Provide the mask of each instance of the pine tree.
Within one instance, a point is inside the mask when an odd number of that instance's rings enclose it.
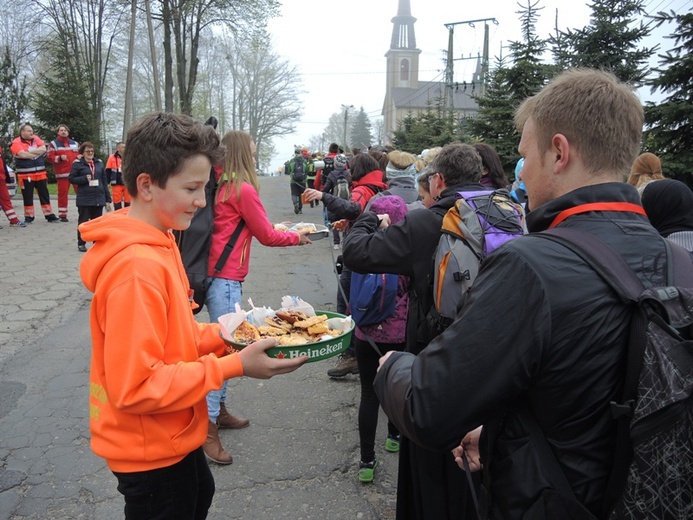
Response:
[[[648,82],[653,92],[658,91],[668,95],[660,104],[648,103],[646,109],[646,129],[644,147],[661,158],[665,175],[677,178],[693,186],[693,80],[693,13],[676,14],[673,10],[669,13],[659,13],[653,18],[657,23],[676,22],[678,28],[668,38],[674,41],[674,47],[660,56],[660,68],[653,70],[657,75]]]
[[[476,98],[478,105],[478,116],[469,121],[469,132],[475,138],[493,146],[501,158],[505,171],[512,171],[519,157],[517,150],[518,138],[514,123],[514,105],[512,93],[507,77],[509,72],[504,59],[498,59],[491,74],[485,95]]]
[[[52,62],[52,67],[41,80],[32,104],[33,111],[38,121],[35,129],[36,133],[46,140],[52,140],[60,124],[68,124],[70,131],[71,137],[79,142],[89,141],[93,142],[97,151],[97,156],[102,155],[100,135],[98,124],[99,120],[91,103],[86,75],[78,70],[68,66],[59,60]]]
[[[646,14],[644,7],[644,0],[595,0],[590,6],[592,11],[590,24],[584,28],[560,32],[550,40],[556,62],[565,66],[576,67],[584,67],[611,71],[620,80],[637,87],[642,85],[648,73],[647,60],[656,52],[657,48],[638,47],[639,42],[650,34],[650,27],[638,18]]]
[[[470,131],[475,138],[494,146],[502,161],[506,172],[511,174],[519,157],[517,150],[520,137],[514,126],[514,112],[523,100],[537,93],[546,83],[553,69],[540,60],[546,48],[546,41],[538,37],[536,31],[536,24],[540,10],[539,0],[533,3],[529,0],[517,13],[520,18],[522,33],[522,40],[510,43],[510,65],[506,67],[504,60],[499,60],[490,79],[490,84],[484,96],[475,97],[479,107],[478,117],[470,122]]]
[[[427,110],[416,115],[410,112],[399,124],[398,129],[394,131],[393,144],[397,149],[419,155],[423,149],[446,145],[455,140],[464,140],[465,120],[456,120],[454,115],[448,111],[444,110],[444,100],[440,97]]]
[[[371,123],[362,105],[353,120],[350,130],[349,137],[349,141],[353,146],[361,149],[365,149],[372,144],[373,138],[371,132]]]

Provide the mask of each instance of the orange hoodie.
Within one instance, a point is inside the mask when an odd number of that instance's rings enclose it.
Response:
[[[219,388],[225,379],[242,376],[243,370],[239,355],[224,356],[224,343],[219,334],[219,324],[198,324],[191,313],[188,282],[173,235],[165,234],[145,222],[127,217],[127,208],[79,225],[84,241],[93,241],[94,245],[84,256],[80,266],[81,278],[87,289],[94,293],[90,316],[92,351],[90,382],[90,413],[91,447],[96,454],[105,458],[109,467],[115,472],[135,472],[170,466],[201,446],[206,438],[208,418],[205,396],[211,390]]]

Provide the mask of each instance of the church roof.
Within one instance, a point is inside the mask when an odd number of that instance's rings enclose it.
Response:
[[[392,89],[392,99],[396,108],[426,109],[435,107],[437,101],[445,96],[444,82],[419,81],[419,87],[415,89],[411,88],[397,87]],[[457,89],[453,90],[453,107],[457,110],[467,110],[476,111],[478,108],[476,101],[471,97],[471,89],[468,87],[466,91],[461,85]]]

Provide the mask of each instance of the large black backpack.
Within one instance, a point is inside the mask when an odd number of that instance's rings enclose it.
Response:
[[[335,169],[334,164],[334,158],[325,156],[323,159],[324,165],[322,169],[322,174],[323,184],[324,184],[328,177],[331,172]]]
[[[293,165],[292,178],[295,182],[302,183],[306,180],[305,165],[305,160],[300,156],[296,156],[293,161]]]
[[[208,280],[208,272],[209,252],[211,247],[214,218],[215,197],[217,189],[216,175],[213,168],[210,173],[210,178],[205,188],[206,206],[197,210],[191,221],[189,228],[183,231],[174,231],[181,257],[193,294],[192,298],[199,307],[192,312],[195,314],[199,313],[204,305],[206,293],[209,288]],[[231,236],[214,268],[215,275],[220,272],[232,251],[245,223],[242,219]]]
[[[690,254],[675,244],[666,241],[668,278],[665,286],[645,289],[639,279],[619,254],[592,235],[571,228],[556,228],[538,235],[561,243],[579,255],[607,282],[625,304],[633,308],[629,339],[624,390],[620,400],[610,404],[617,427],[616,452],[606,495],[603,516],[613,520],[632,519],[684,520],[693,518],[693,345],[690,332],[693,321],[693,266]],[[548,449],[544,451],[544,460],[556,467],[557,462]],[[536,446],[548,444],[539,435],[531,433]],[[554,480],[562,480],[559,474]]]

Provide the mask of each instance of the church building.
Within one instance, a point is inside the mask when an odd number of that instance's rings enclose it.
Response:
[[[411,15],[410,0],[399,0],[397,15],[392,18],[393,30],[390,48],[385,55],[387,59],[386,92],[382,113],[384,120],[385,137],[391,138],[399,123],[410,113],[414,116],[440,105],[447,95],[452,102],[452,108],[457,117],[471,117],[477,114],[477,104],[466,89],[452,86],[452,93],[446,90],[445,81],[419,81],[419,57],[421,50],[417,48],[414,26],[416,19]]]

